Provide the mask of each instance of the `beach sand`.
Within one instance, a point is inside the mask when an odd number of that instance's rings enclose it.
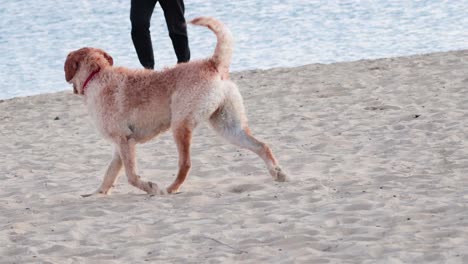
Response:
[[[468,50],[405,57],[330,64],[315,64],[294,68],[246,71],[232,74],[243,95],[252,131],[259,138],[269,143],[291,180],[285,183],[273,182],[260,159],[250,152],[227,144],[206,125],[199,126],[193,141],[192,170],[180,194],[150,197],[127,183],[126,177],[122,174],[111,196],[83,198],[79,195],[94,191],[100,184],[112,151],[111,145],[100,137],[91,123],[81,99],[70,91],[1,101],[0,109],[0,263],[356,263],[468,263]],[[176,176],[177,153],[170,133],[164,135],[138,148],[139,175],[162,186],[168,186]]]

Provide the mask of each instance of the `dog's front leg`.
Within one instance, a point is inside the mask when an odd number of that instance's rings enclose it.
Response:
[[[185,124],[178,127],[174,128],[173,133],[174,139],[177,145],[179,156],[179,168],[177,176],[175,180],[167,189],[167,193],[177,193],[180,187],[185,180],[188,174],[191,167],[190,150],[191,140],[192,136],[192,132],[191,127]]]
[[[120,140],[118,145],[120,156],[122,159],[125,170],[128,180],[131,185],[136,187],[148,193],[153,195],[160,194],[164,194],[164,192],[158,188],[157,184],[150,182],[142,181],[136,173],[135,152],[135,148],[136,142],[132,139],[125,138]]]
[[[117,179],[120,171],[122,167],[122,160],[119,153],[117,146],[114,152],[112,160],[109,165],[106,171],[103,181],[101,185],[94,193],[90,194],[82,195],[84,197],[88,197],[94,195],[103,194],[105,195],[110,194],[111,189],[114,187],[115,182]]]

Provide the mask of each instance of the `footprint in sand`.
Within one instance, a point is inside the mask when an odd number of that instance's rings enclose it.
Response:
[[[396,106],[385,105],[382,105],[378,106],[370,106],[363,108],[366,110],[375,111],[392,110],[400,110],[400,107]]]
[[[235,193],[242,193],[248,191],[255,191],[263,189],[264,188],[260,186],[262,185],[248,184],[245,184],[241,185],[235,186],[230,189],[230,192]]]

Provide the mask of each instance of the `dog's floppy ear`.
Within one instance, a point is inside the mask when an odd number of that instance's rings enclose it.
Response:
[[[69,53],[65,62],[64,66],[65,74],[65,78],[68,83],[73,78],[77,71],[79,67],[80,60],[82,59],[83,55],[81,52],[75,51],[70,53]]]
[[[104,51],[99,49],[99,52],[103,55],[105,59],[109,62],[110,66],[113,66],[113,59],[109,54]]]

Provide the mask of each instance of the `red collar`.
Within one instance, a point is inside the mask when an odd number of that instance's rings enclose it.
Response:
[[[82,91],[82,95],[84,95],[87,87],[87,85],[97,73],[99,73],[101,69],[99,67],[98,69],[94,71],[90,74],[86,80],[83,85]]]

